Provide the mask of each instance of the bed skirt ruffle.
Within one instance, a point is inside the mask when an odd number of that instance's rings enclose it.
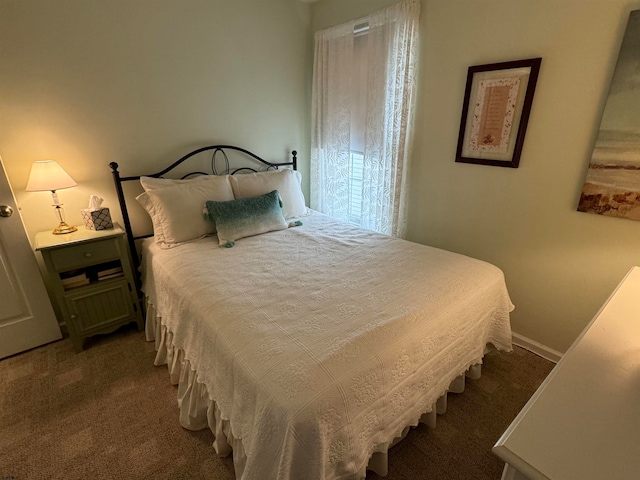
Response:
[[[184,351],[174,346],[172,333],[162,324],[161,317],[157,315],[155,307],[146,298],[146,340],[155,342],[156,357],[153,364],[157,366],[167,365],[171,383],[178,386],[177,396],[179,411],[179,422],[183,428],[194,431],[201,430],[208,427],[214,435],[213,447],[218,455],[226,456],[233,452],[233,459],[236,478],[241,478],[246,461],[246,457],[242,442],[234,436],[229,420],[224,419],[215,401],[210,398],[206,385],[198,381],[196,372],[192,368],[190,362],[184,358]],[[388,449],[402,440],[411,428],[423,423],[434,429],[436,425],[436,415],[445,413],[447,408],[447,392],[462,393],[465,388],[465,378],[478,379],[481,375],[481,363],[470,366],[466,372],[455,378],[429,410],[420,417],[419,421],[406,426],[401,434],[380,451],[373,453],[366,468],[381,476],[386,476],[388,472]]]

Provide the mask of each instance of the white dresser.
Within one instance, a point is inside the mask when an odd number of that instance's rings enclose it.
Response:
[[[623,480],[640,479],[640,267],[633,267],[628,273],[592,321],[584,330],[495,445],[492,451],[506,462],[502,480]]]

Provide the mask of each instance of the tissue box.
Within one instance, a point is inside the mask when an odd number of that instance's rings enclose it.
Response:
[[[83,218],[86,228],[92,230],[103,230],[113,228],[113,225],[110,213],[108,208],[101,208],[96,210],[81,209],[81,214]]]

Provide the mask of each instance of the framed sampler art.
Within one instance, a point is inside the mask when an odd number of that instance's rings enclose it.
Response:
[[[474,66],[469,67],[461,119],[456,158],[456,162],[470,163],[517,168],[519,163],[541,63],[541,57],[523,60]]]

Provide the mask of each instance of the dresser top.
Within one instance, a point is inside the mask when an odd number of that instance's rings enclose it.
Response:
[[[124,231],[118,224],[114,222],[114,227],[109,229],[101,230],[91,230],[87,229],[83,226],[79,226],[77,231],[65,234],[54,234],[50,231],[38,232],[35,237],[35,250],[42,250],[65,247],[65,246],[123,235]]]
[[[639,478],[640,466],[640,267],[633,267],[619,285],[595,317],[573,344],[496,444],[494,452],[512,466],[533,480],[557,480],[622,479]]]

